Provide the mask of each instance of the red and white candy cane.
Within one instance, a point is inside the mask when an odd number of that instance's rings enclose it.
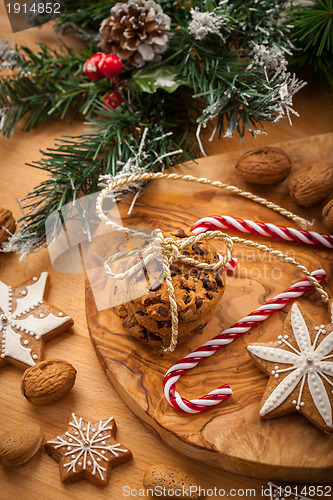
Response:
[[[275,312],[313,288],[312,284],[308,278],[304,278],[283,292],[279,294],[265,304],[213,338],[191,353],[187,355],[169,369],[165,376],[163,386],[166,399],[176,409],[184,413],[194,414],[208,409],[213,406],[230,397],[232,393],[230,386],[226,384],[198,399],[188,400],[181,397],[175,388],[175,384],[183,374],[192,369],[205,359],[209,357],[255,326],[266,319]],[[311,273],[314,278],[319,282],[326,278],[326,274],[323,269],[319,269]]]
[[[238,259],[236,258],[231,258],[225,265],[224,267],[227,272],[232,273],[235,269],[237,267]],[[222,257],[219,253],[218,255],[221,261]]]
[[[220,216],[213,216],[203,218],[197,221],[191,229],[196,235],[211,230],[217,230],[228,229],[244,233],[250,233],[256,235],[267,237],[271,237],[276,239],[295,242],[303,244],[333,249],[333,235],[303,230],[281,226],[269,223],[255,222],[250,220],[237,218],[225,215]]]

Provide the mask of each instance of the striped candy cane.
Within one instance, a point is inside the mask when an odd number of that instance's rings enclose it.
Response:
[[[330,235],[313,231],[302,230],[276,225],[269,223],[255,222],[245,219],[236,218],[226,215],[201,218],[197,221],[191,229],[196,235],[211,230],[216,230],[229,229],[243,233],[250,233],[256,235],[267,237],[309,245],[333,249],[333,235]]]
[[[230,386],[226,384],[198,399],[188,400],[181,397],[175,388],[175,384],[183,374],[192,369],[205,359],[209,357],[255,326],[266,319],[275,312],[313,288],[312,283],[306,278],[304,278],[257,309],[194,351],[186,356],[170,368],[166,373],[163,384],[165,397],[171,406],[184,413],[194,414],[208,409],[213,406],[230,397],[232,393]],[[322,268],[311,273],[319,282],[326,278],[326,273]]]
[[[227,272],[232,273],[235,269],[237,265],[238,261],[238,259],[236,258],[231,258],[225,265],[224,267]],[[220,260],[223,258],[219,253],[218,255]]]

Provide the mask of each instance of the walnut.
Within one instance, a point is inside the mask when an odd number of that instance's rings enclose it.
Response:
[[[264,147],[252,150],[244,154],[238,161],[236,165],[236,169],[243,177],[247,181],[251,183],[264,185],[269,184],[275,184],[280,182],[288,176],[291,170],[291,162],[287,154],[281,149],[274,147]]]
[[[16,224],[12,214],[9,210],[2,208],[0,208],[0,249],[2,244],[2,243],[8,240],[10,235],[10,233],[14,233],[16,228]]]
[[[71,389],[75,383],[76,375],[76,371],[70,363],[60,360],[46,360],[28,369],[23,373],[21,386],[22,392],[28,401],[38,406],[45,405],[56,401]]]
[[[322,211],[322,213],[323,221],[328,230],[332,233],[333,233],[333,199],[332,199],[325,205]]]
[[[290,194],[295,201],[300,205],[307,207],[314,205],[331,193],[333,189],[333,166],[327,163],[319,162],[313,162],[299,169],[292,174],[289,180],[289,188]]]

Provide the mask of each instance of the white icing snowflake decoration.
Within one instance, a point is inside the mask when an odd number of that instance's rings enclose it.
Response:
[[[298,411],[302,410],[306,404],[301,400],[306,385],[316,408],[328,428],[333,428],[332,405],[323,381],[324,379],[333,389],[333,360],[333,334],[332,330],[328,335],[324,325],[315,327],[316,335],[312,343],[307,325],[297,304],[293,304],[291,311],[291,325],[298,349],[291,345],[288,341],[288,335],[279,335],[277,344],[287,346],[288,350],[274,347],[253,345],[247,348],[255,357],[277,364],[271,372],[276,379],[280,379],[280,374],[290,373],[282,378],[280,383],[278,384],[264,403],[259,414],[263,416],[274,410],[284,402],[300,384],[298,396],[292,403]],[[317,347],[317,342],[322,335],[326,336]],[[280,368],[280,364],[292,365],[286,368]]]
[[[39,278],[33,277],[33,283],[29,285],[21,292],[21,296],[16,298],[16,306],[13,311],[13,288],[0,281],[0,326],[1,348],[0,360],[8,357],[26,364],[33,367],[38,356],[37,354],[31,354],[32,349],[26,346],[30,343],[27,339],[22,342],[22,332],[38,340],[43,336],[71,321],[71,317],[65,316],[60,310],[57,317],[51,312],[47,315],[42,313],[38,314],[37,308],[43,304],[43,298],[48,274],[44,271]]]
[[[89,475],[96,476],[103,482],[107,482],[107,477],[108,469],[113,461],[115,466],[119,460],[120,455],[123,455],[123,462],[131,458],[131,452],[120,444],[114,441],[114,437],[116,428],[113,416],[105,421],[93,422],[87,421],[73,413],[72,414],[68,429],[62,436],[57,436],[56,439],[47,441],[46,446],[47,451],[54,450],[58,452],[58,457],[61,456],[60,462],[65,470],[63,474],[72,476],[79,475],[83,470],[88,473],[87,479],[89,479]],[[51,456],[55,455],[50,451]]]

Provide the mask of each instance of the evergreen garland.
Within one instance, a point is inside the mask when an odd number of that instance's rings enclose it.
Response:
[[[307,71],[307,76],[312,74],[323,79],[333,87],[333,0],[314,0],[309,5],[296,7],[289,12],[289,22],[293,27],[291,37],[296,49],[291,62],[293,67],[302,68]]]
[[[15,251],[24,256],[44,246],[46,242],[45,223],[48,217],[55,211],[59,211],[63,206],[79,197],[98,191],[100,178],[104,175],[116,176],[120,171],[128,173],[161,170],[186,159],[193,159],[197,154],[196,145],[189,135],[188,124],[193,119],[184,106],[184,98],[165,95],[161,91],[150,95],[149,103],[145,98],[145,106],[139,106],[140,112],[133,112],[127,104],[127,111],[108,110],[97,104],[92,105],[96,116],[87,125],[88,132],[76,137],[65,137],[57,141],[55,147],[42,152],[42,159],[30,165],[48,172],[50,176],[30,193],[22,202],[23,209],[28,213],[21,219],[22,225],[20,231],[15,233],[9,242],[3,244],[4,251]],[[140,189],[141,185],[137,184],[129,192],[126,188],[118,194],[117,199]],[[176,97],[179,109],[184,111],[175,116],[173,112]],[[55,233],[48,235],[49,239],[57,236],[56,231],[60,228],[55,228]]]
[[[56,32],[64,34],[74,33],[82,40],[87,42],[96,41],[100,38],[98,32],[102,20],[108,16],[112,5],[111,1],[99,0],[95,0],[91,1],[87,0],[66,0],[61,3],[61,14],[55,19],[55,28]]]
[[[31,166],[46,170],[50,175],[49,179],[33,190],[22,203],[25,213],[19,230],[6,245],[6,250],[16,250],[24,255],[45,245],[45,221],[51,213],[77,197],[97,191],[101,176],[110,174],[114,176],[142,169],[151,171],[164,169],[172,164],[198,155],[197,144],[203,153],[208,146],[201,143],[200,134],[202,127],[211,126],[211,137],[231,136],[236,131],[242,138],[247,129],[253,134],[264,132],[263,122],[279,120],[293,113],[292,97],[304,84],[288,72],[286,57],[291,54],[292,44],[289,38],[290,25],[281,21],[286,0],[241,0],[227,1],[199,0],[188,2],[161,0],[157,1],[172,20],[169,48],[159,63],[149,64],[138,70],[121,72],[121,81],[108,80],[90,81],[82,72],[83,63],[98,50],[100,22],[108,16],[114,0],[110,3],[100,0],[70,0],[65,2],[61,15],[55,22],[56,29],[63,32],[74,31],[88,43],[80,54],[66,48],[54,52],[42,45],[36,53],[23,46],[16,48],[16,58],[10,75],[0,78],[0,128],[3,134],[10,137],[21,117],[26,117],[24,128],[28,130],[51,118],[75,117],[79,114],[86,116],[89,131],[77,137],[59,139],[53,148],[42,153],[42,159]],[[117,110],[106,109],[101,103],[105,94],[120,86],[124,101]],[[132,191],[141,188],[134,185]]]
[[[39,51],[35,52],[26,47],[22,46],[16,52],[15,61],[12,65],[13,72],[10,76],[0,77],[0,101],[2,117],[1,130],[3,134],[8,137],[12,135],[19,120],[25,116],[24,130],[28,131],[43,122],[53,119],[62,119],[66,116],[72,119],[80,113],[84,115],[88,113],[96,99],[110,90],[110,84],[104,80],[100,82],[92,82],[87,79],[82,72],[82,67],[85,61],[95,50],[95,46],[89,45],[80,53],[64,47],[58,51],[49,50],[45,45],[40,45]]]

